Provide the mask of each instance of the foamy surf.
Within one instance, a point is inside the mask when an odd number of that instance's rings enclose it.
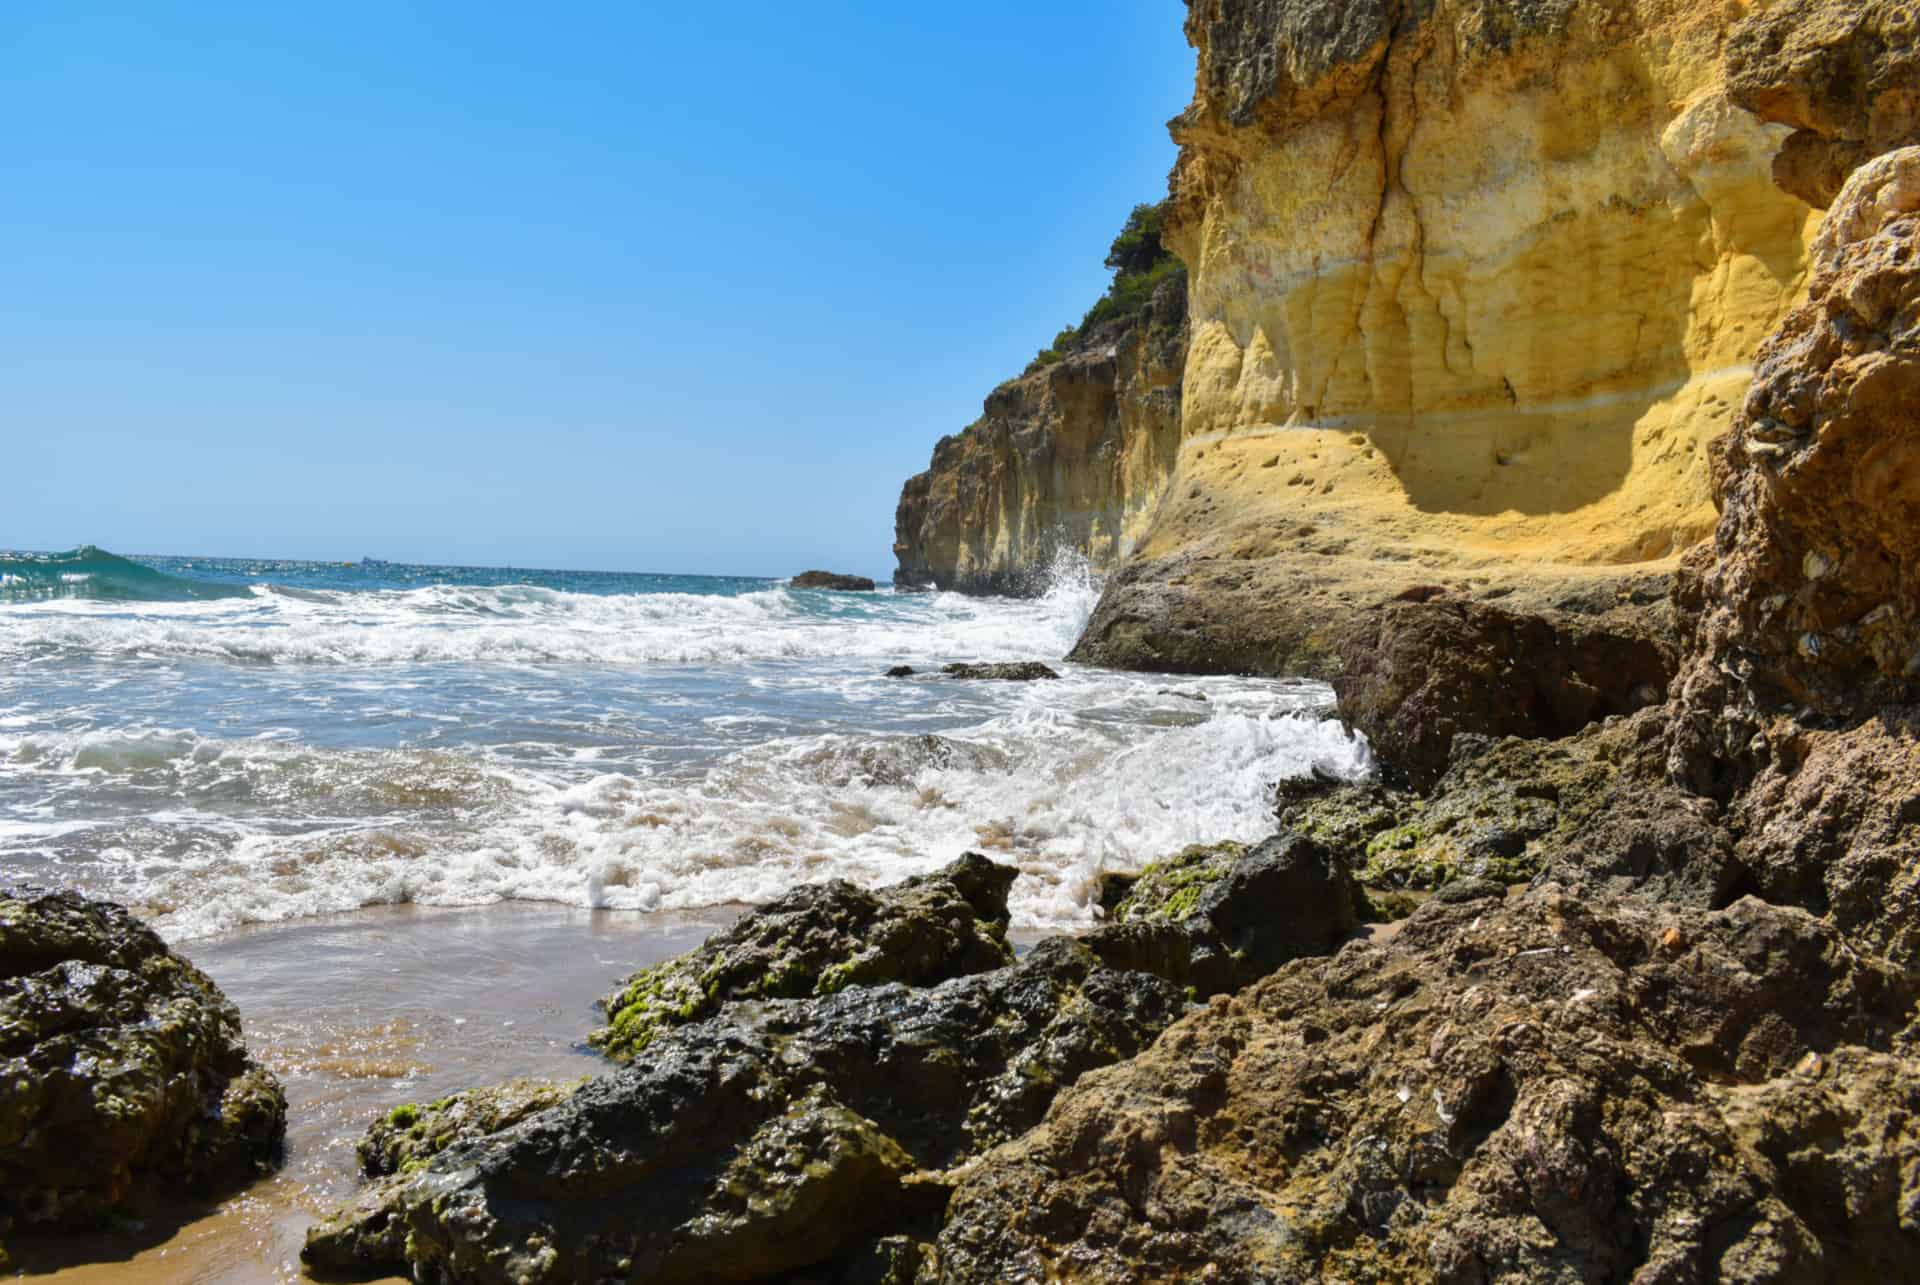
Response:
[[[593,593],[555,583],[340,587],[336,577],[258,587],[246,597],[142,604],[36,600],[0,609],[0,700],[0,870],[106,893],[139,906],[175,939],[381,904],[470,905],[516,899],[631,910],[684,909],[767,900],[795,884],[839,877],[875,885],[927,870],[973,848],[1020,867],[1011,905],[1021,927],[1084,925],[1096,874],[1139,865],[1189,843],[1266,834],[1277,781],[1315,770],[1356,778],[1370,770],[1366,747],[1325,716],[1329,693],[1319,684],[1112,674],[1061,664],[1061,681],[1001,683],[883,677],[889,664],[1061,657],[1098,596],[1084,568],[1064,566],[1051,593],[1033,601],[799,592],[775,583],[729,582],[717,593],[683,577],[645,591],[602,576]]]

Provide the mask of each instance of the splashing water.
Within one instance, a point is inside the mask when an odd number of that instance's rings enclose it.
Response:
[[[1036,600],[800,591],[766,580],[161,559],[150,569],[190,592],[149,601],[34,595],[0,604],[0,874],[81,887],[135,903],[175,938],[382,903],[478,904],[513,898],[630,909],[685,908],[764,900],[797,883],[841,876],[873,885],[930,869],[971,847],[1019,865],[1015,917],[1024,926],[1084,924],[1094,874],[1146,862],[1190,842],[1262,836],[1270,828],[1273,784],[1315,768],[1354,778],[1370,770],[1366,747],[1327,718],[1328,691],[1315,683],[1114,674],[1060,663],[1090,615],[1100,587],[1083,560],[1063,555]],[[983,683],[883,677],[889,665],[1032,658],[1056,664],[1059,682]]]

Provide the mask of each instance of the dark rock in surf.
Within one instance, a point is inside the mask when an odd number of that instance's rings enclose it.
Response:
[[[809,570],[793,577],[789,583],[790,587],[800,589],[818,589],[854,592],[867,592],[876,590],[876,582],[870,578],[818,570]]]
[[[29,1227],[92,1228],[152,1198],[224,1195],[270,1169],[285,1134],[285,1101],[276,1079],[247,1055],[237,1012],[212,982],[122,907],[72,893],[0,888],[0,1233]]]
[[[973,680],[1027,681],[1045,679],[1057,679],[1061,676],[1048,666],[1039,662],[1017,662],[1013,663],[955,663],[944,666],[941,672],[949,677]]]
[[[749,913],[694,951],[637,973],[601,1002],[610,1022],[589,1040],[616,1059],[628,1060],[669,1028],[706,1019],[733,1001],[800,998],[891,982],[921,986],[1006,965],[1014,958],[1005,936],[1009,920],[1006,898],[1017,871],[970,852],[937,872],[872,892],[841,880],[798,888]]]

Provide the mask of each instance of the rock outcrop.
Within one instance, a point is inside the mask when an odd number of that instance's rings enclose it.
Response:
[[[1165,284],[1140,315],[1096,327],[1062,359],[999,386],[988,397],[980,420],[936,444],[930,469],[906,482],[896,515],[896,585],[1021,596],[1045,591],[1058,556],[1077,553],[1098,569],[1111,565],[1132,547],[1154,510],[1178,449],[1181,374],[1186,356],[1184,279]]]
[[[91,1228],[157,1199],[225,1195],[272,1166],[285,1131],[285,1100],[276,1079],[247,1056],[237,1013],[213,983],[121,907],[70,893],[0,888],[0,1235],[36,1227]]]
[[[790,587],[798,589],[820,589],[851,592],[868,592],[876,589],[876,583],[870,578],[821,570],[809,570],[794,576],[789,582]]]
[[[819,999],[731,1003],[710,1019],[662,1034],[629,1067],[587,1083],[558,1106],[439,1152],[414,1169],[372,1185],[358,1204],[311,1233],[304,1256],[330,1270],[406,1270],[417,1278],[528,1285],[588,1280],[705,1281],[762,1280],[810,1266],[829,1281],[909,1246],[873,1243],[907,1229],[931,1238],[953,1181],[943,1172],[1036,1125],[1057,1092],[1087,1071],[1139,1052],[1187,1006],[1179,989],[1152,976],[1104,967],[1086,948],[1065,938],[1037,945],[1019,964],[925,988],[856,985]]]
[[[1801,294],[1808,209],[1769,181],[1784,126],[1763,124],[1730,101],[1721,63],[1733,15],[1672,0],[1478,0],[1337,4],[1321,0],[1194,0],[1186,31],[1200,58],[1196,99],[1172,127],[1181,147],[1168,237],[1190,269],[1190,331],[1178,455],[1155,515],[1093,618],[1077,658],[1128,667],[1338,673],[1346,622],[1411,585],[1434,584],[1520,612],[1611,607],[1713,527],[1706,443],[1732,423],[1757,344]]]
[[[1284,835],[1251,847],[1233,842],[1194,846],[1151,865],[1133,878],[1102,926],[1084,938],[1086,946],[1110,965],[1150,972],[1186,987],[1199,999],[1241,988],[1291,960],[1330,952],[1357,928],[1363,900],[1346,866],[1319,844],[1297,835]]]
[[[610,1024],[594,1032],[589,1041],[616,1059],[629,1059],[670,1028],[705,1019],[735,1001],[798,998],[890,982],[922,985],[1002,966],[1014,958],[1005,936],[1010,916],[1005,902],[1016,871],[970,852],[936,873],[871,892],[842,880],[800,887],[755,910],[693,951],[635,974],[601,1002]]]
[[[1489,895],[1430,902],[1386,942],[1350,944],[1331,959],[1303,960],[1177,1024],[1142,1057],[1087,1077],[1060,1097],[1042,1126],[973,1166],[956,1192],[938,1243],[938,1280],[1490,1281],[1908,1280],[1920,1253],[1920,1105],[1911,975],[1855,953],[1838,931],[1803,912],[1746,900],[1712,913],[1631,900],[1586,901],[1547,885],[1510,904]]]

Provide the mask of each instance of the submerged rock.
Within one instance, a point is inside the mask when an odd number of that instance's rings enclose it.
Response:
[[[1851,950],[1838,932],[1803,912],[1747,899],[1716,913],[1633,900],[1576,898],[1548,885],[1506,904],[1484,894],[1433,899],[1385,941],[1351,943],[1331,960],[1301,961],[1175,1025],[1149,1052],[1067,1090],[1041,1126],[967,1170],[938,1241],[939,1280],[1589,1281],[1909,1279],[1920,1248],[1920,1089],[1911,976]]]
[[[1204,997],[1241,987],[1293,959],[1330,952],[1358,926],[1361,897],[1347,872],[1322,846],[1291,834],[1250,847],[1234,842],[1193,846],[1140,872],[1108,912],[1108,923],[1084,938],[1087,946],[1112,966],[1150,971]]]
[[[876,581],[866,577],[816,570],[809,570],[794,576],[789,582],[790,587],[800,589],[817,589],[864,592],[876,590]]]
[[[1186,1007],[1178,989],[1155,977],[1108,968],[1077,942],[1053,938],[1015,965],[918,989],[892,983],[809,999],[730,1003],[710,1020],[659,1034],[631,1066],[590,1082],[560,1104],[492,1134],[442,1150],[413,1171],[380,1181],[357,1205],[310,1233],[306,1261],[332,1270],[409,1270],[416,1278],[537,1285],[580,1280],[706,1281],[759,1279],[846,1257],[863,1262],[917,1258],[910,1242],[883,1249],[875,1240],[917,1226],[930,1239],[949,1190],[945,1170],[1034,1126],[1058,1092],[1087,1071],[1136,1054]]]
[[[1050,667],[1040,662],[1014,662],[1010,663],[955,663],[944,666],[941,672],[950,677],[965,679],[1024,681],[1044,679],[1057,679],[1061,676]]]
[[[121,907],[72,893],[0,888],[0,1232],[29,1225],[92,1227],[143,1198],[223,1195],[271,1168],[284,1135],[286,1103],[276,1079],[247,1055],[237,1013],[213,982]]]
[[[617,1059],[629,1059],[670,1028],[705,1019],[733,1001],[828,995],[852,987],[898,982],[919,986],[1003,966],[1014,958],[1005,936],[1009,920],[1006,897],[1017,871],[970,852],[936,873],[870,892],[842,880],[798,888],[751,912],[695,950],[635,974],[601,1002],[610,1023],[592,1034],[589,1041]]]

